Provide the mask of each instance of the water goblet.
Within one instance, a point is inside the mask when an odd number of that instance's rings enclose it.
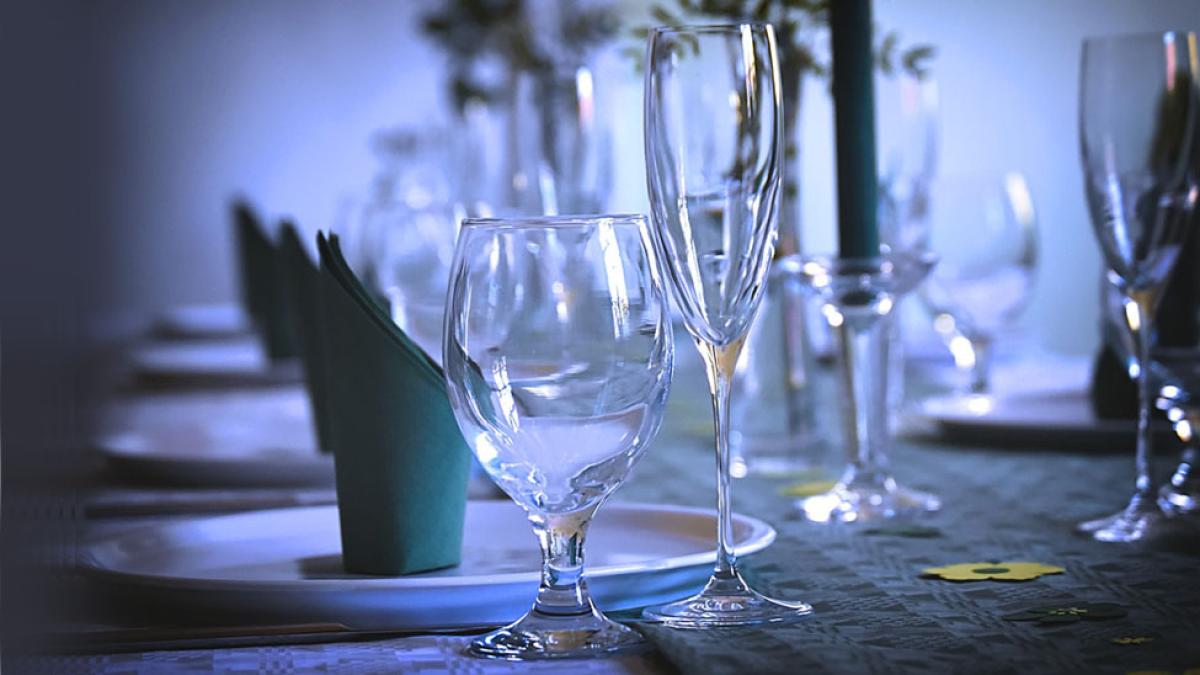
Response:
[[[1200,198],[1200,75],[1196,67],[1197,32],[1171,32],[1088,39],[1083,44],[1080,77],[1080,141],[1087,199],[1094,227],[1108,270],[1108,278],[1121,293],[1125,323],[1136,344],[1139,409],[1137,432],[1135,493],[1124,510],[1110,517],[1081,524],[1079,528],[1101,541],[1128,542],[1144,539],[1159,528],[1164,515],[1157,503],[1157,487],[1151,468],[1151,409],[1150,362],[1155,310],[1183,244],[1195,222],[1193,216]]]
[[[515,660],[604,655],[640,644],[638,632],[608,619],[592,603],[583,574],[585,535],[594,512],[624,480],[660,427],[673,366],[672,334],[661,269],[643,216],[583,216],[516,219],[464,219],[456,249],[446,309],[443,352],[451,406],[463,435],[488,476],[527,513],[544,555],[541,582],[533,608],[516,622],[473,640],[467,650],[472,655]]]
[[[1023,176],[1013,171],[997,177],[985,174],[947,176],[935,181],[933,205],[928,232],[928,246],[940,260],[919,293],[960,369],[969,373],[968,392],[973,395],[990,393],[990,369],[995,340],[1010,327],[1029,301],[1037,265],[1037,223],[1033,199]]]
[[[809,605],[771,600],[752,589],[739,574],[732,545],[730,490],[730,397],[735,366],[763,294],[777,234],[776,212],[780,186],[782,124],[778,63],[773,29],[767,24],[657,28],[649,36],[645,89],[645,146],[649,193],[658,243],[684,323],[705,362],[716,427],[718,528],[717,564],[708,584],[699,594],[677,602],[647,609],[644,615],[675,627],[692,628],[753,624],[791,620],[811,612]]]

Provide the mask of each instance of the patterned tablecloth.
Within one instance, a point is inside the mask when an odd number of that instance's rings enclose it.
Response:
[[[896,474],[911,485],[936,491],[943,497],[944,509],[923,523],[940,529],[941,537],[923,538],[865,534],[860,528],[809,524],[796,517],[792,500],[780,494],[788,480],[751,477],[735,481],[734,508],[772,523],[780,534],[775,544],[744,562],[755,582],[779,596],[811,602],[814,614],[796,625],[702,631],[678,631],[645,626],[655,649],[619,658],[565,663],[515,664],[474,660],[460,655],[466,636],[419,636],[372,642],[42,658],[19,665],[54,672],[130,673],[188,671],[253,672],[444,672],[467,673],[538,672],[828,673],[959,672],[984,673],[1122,673],[1136,671],[1182,672],[1200,666],[1200,553],[1195,546],[1128,546],[1096,543],[1072,534],[1072,523],[1119,508],[1131,487],[1131,456],[1056,452],[1053,448],[1001,450],[906,441],[895,450]],[[618,492],[619,499],[710,507],[714,497],[711,451],[702,431],[707,412],[704,387],[696,374],[681,371],[668,415],[668,429],[635,470],[635,476]],[[959,583],[921,578],[922,568],[960,562],[1031,560],[1063,567],[1066,572],[1027,582],[978,581]],[[1114,602],[1128,609],[1125,617],[1046,626],[1003,620],[1001,616],[1040,604],[1076,605],[1081,602]]]

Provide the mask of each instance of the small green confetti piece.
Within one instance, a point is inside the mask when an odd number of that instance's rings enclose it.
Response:
[[[942,532],[937,527],[919,526],[912,526],[875,527],[864,530],[862,534],[872,536],[894,536],[912,538],[933,538],[942,536]]]
[[[1101,620],[1122,617],[1126,615],[1126,610],[1121,606],[1114,603],[1071,603],[1055,606],[1036,606],[1022,611],[1004,615],[1000,618],[1010,621],[1035,621],[1041,624],[1056,624],[1073,623],[1083,619],[1094,620]]]

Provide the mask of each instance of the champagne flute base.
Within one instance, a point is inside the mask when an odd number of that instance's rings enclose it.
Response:
[[[1107,517],[1086,521],[1077,526],[1077,531],[1087,534],[1097,541],[1126,543],[1144,540],[1166,528],[1167,515],[1162,511],[1154,499],[1138,493],[1134,495],[1127,507],[1118,513]]]
[[[875,522],[884,520],[914,518],[926,513],[941,509],[941,501],[936,495],[896,485],[894,481],[889,481],[887,485],[858,487],[839,484],[828,492],[806,498],[797,502],[798,509],[807,520],[815,522]]]
[[[466,647],[466,654],[477,657],[515,661],[596,657],[611,655],[645,648],[646,644],[639,632],[609,619],[593,608],[590,612],[578,615],[557,616],[533,610],[514,623],[476,638]]]
[[[812,614],[812,608],[807,603],[783,601],[769,598],[752,589],[735,570],[728,576],[714,575],[699,594],[674,603],[648,608],[643,613],[644,618],[673,628],[696,629],[793,622]]]

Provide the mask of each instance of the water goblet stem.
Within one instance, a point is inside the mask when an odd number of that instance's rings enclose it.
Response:
[[[582,576],[584,565],[584,540],[594,509],[589,509],[583,512],[559,515],[535,514],[529,518],[540,545],[543,561],[541,580],[533,611],[545,617],[578,616],[593,613],[595,609]]]

